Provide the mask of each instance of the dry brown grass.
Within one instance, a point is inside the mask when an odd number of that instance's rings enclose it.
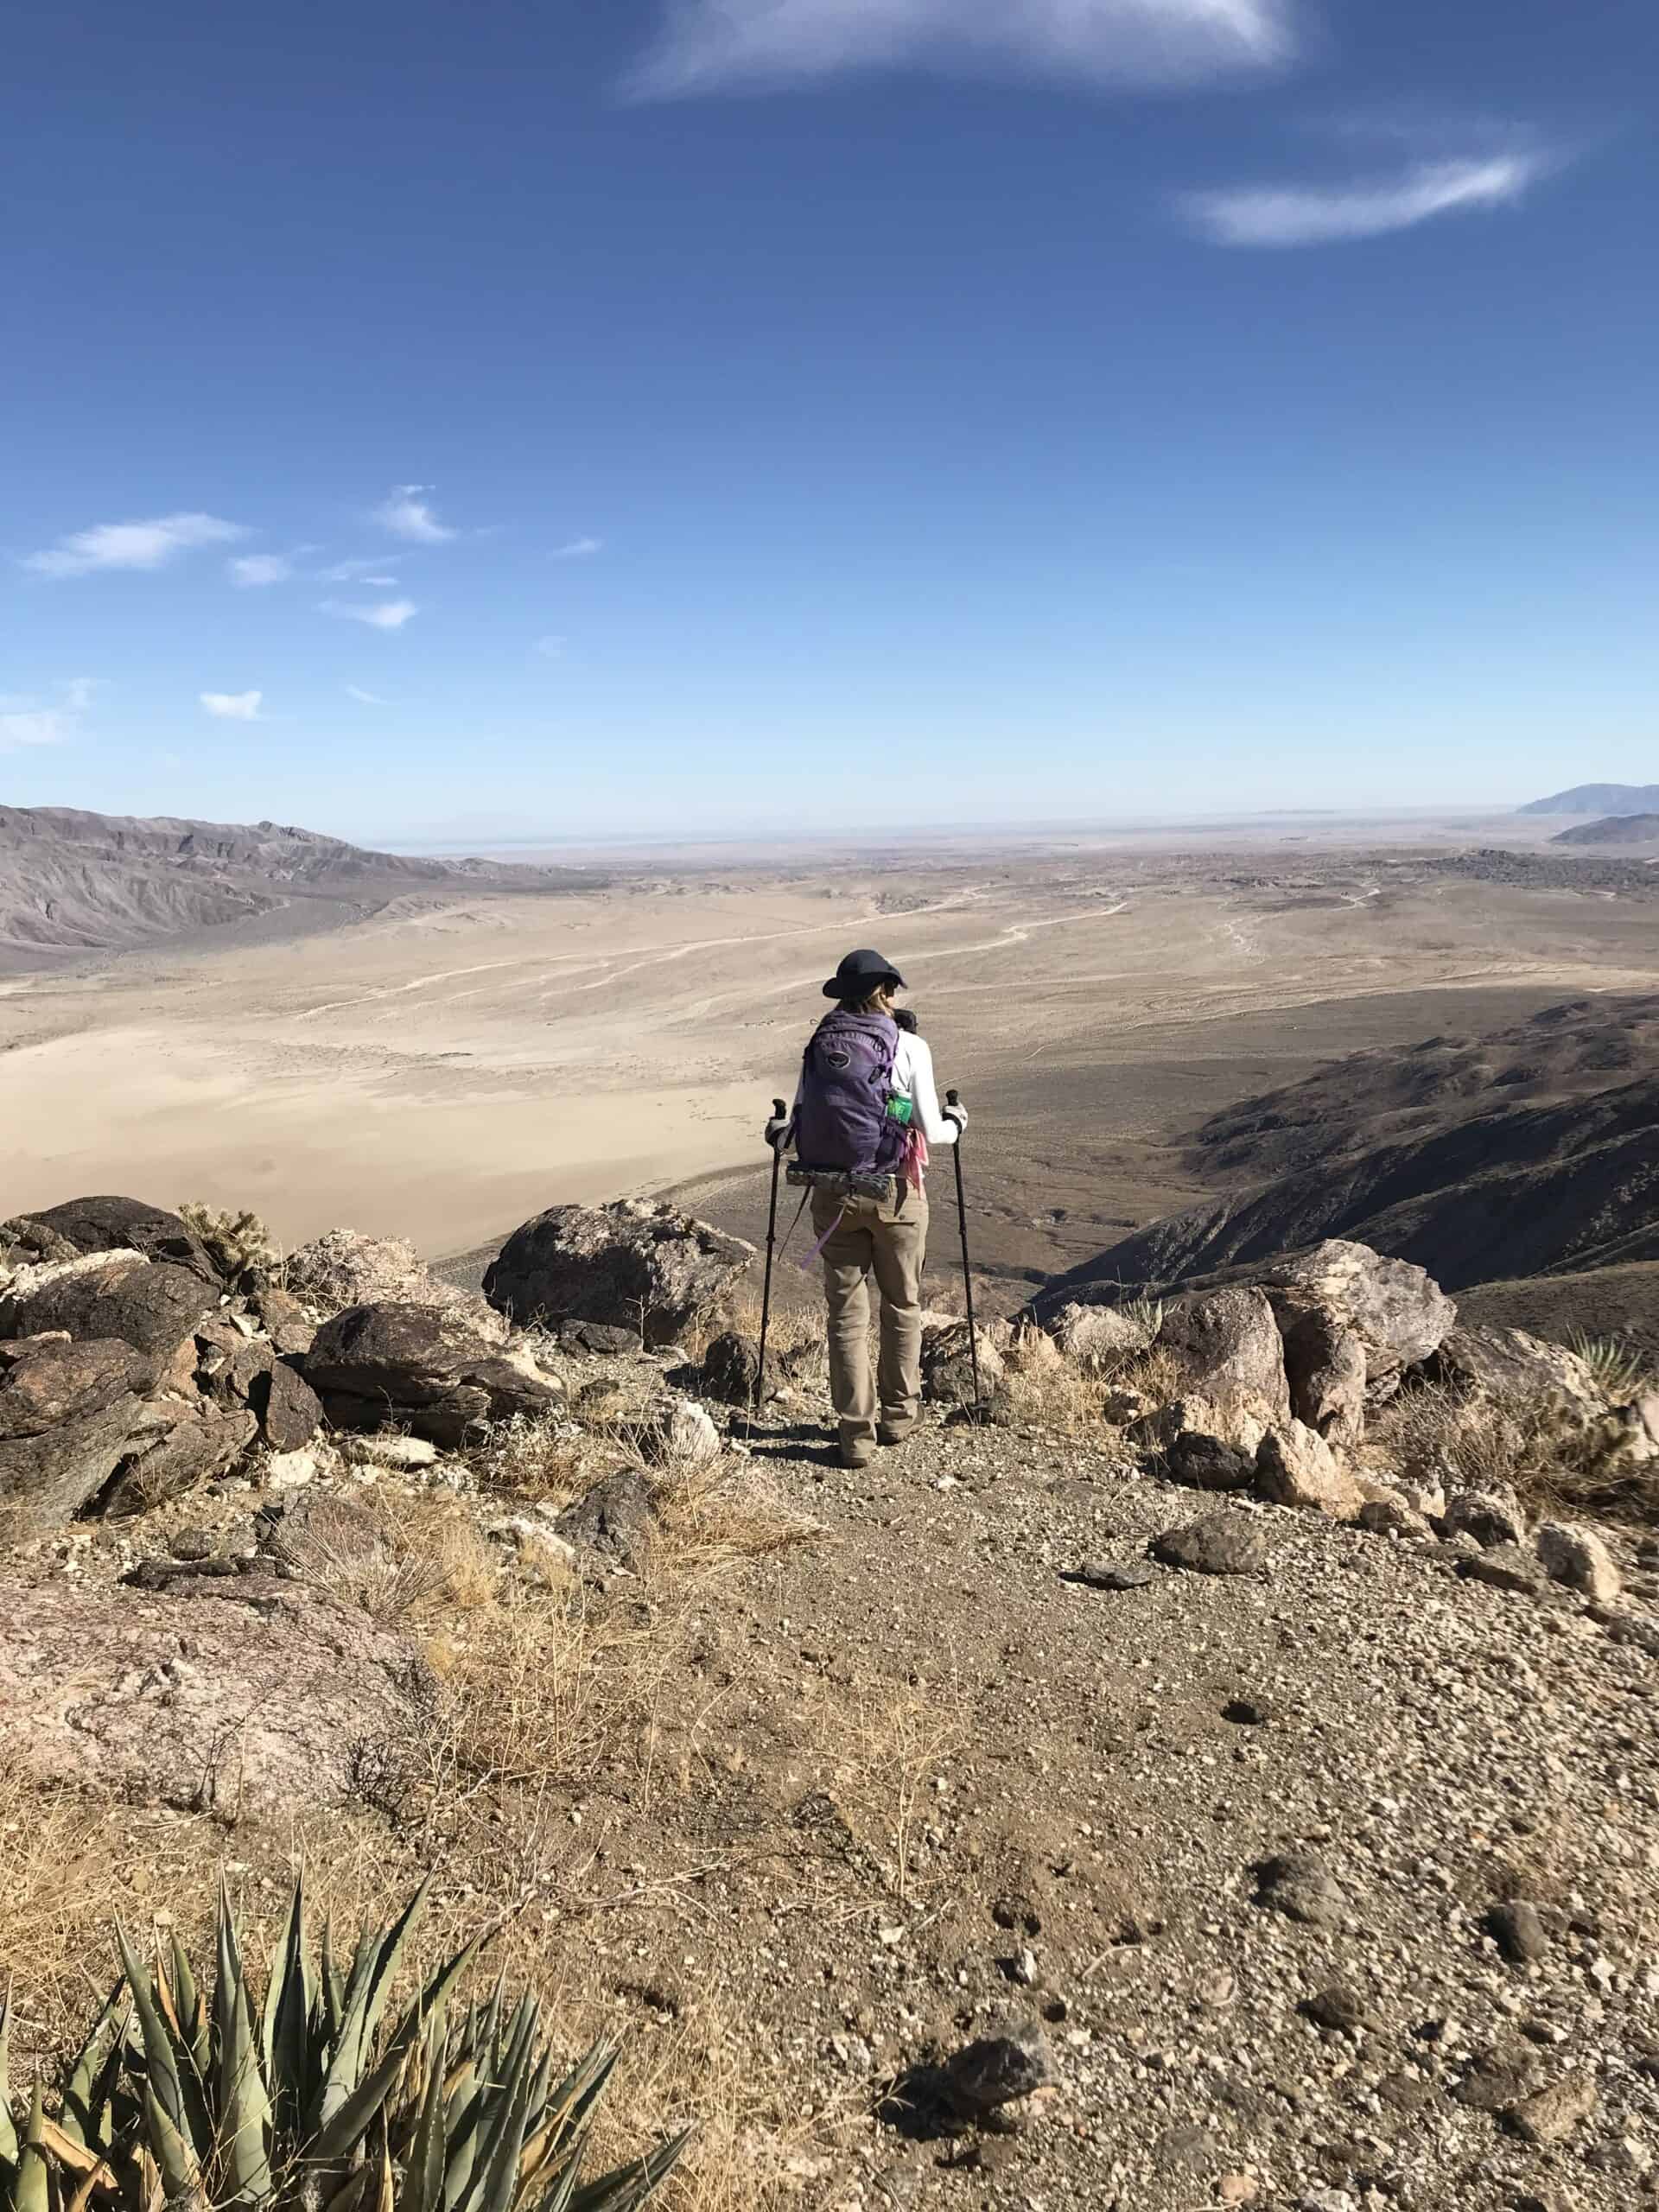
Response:
[[[323,1493],[314,1501],[298,1532],[276,1536],[278,1552],[302,1579],[365,1612],[377,1624],[415,1633],[437,1629],[456,1611],[467,1612],[493,1602],[498,1578],[495,1564],[471,1518],[456,1500],[439,1493],[399,1497],[395,1510],[376,1499],[362,1502]]]
[[[1618,1457],[1617,1426],[1575,1418],[1546,1398],[1504,1406],[1449,1386],[1430,1385],[1402,1392],[1375,1419],[1370,1441],[1387,1463],[1442,1474],[1456,1484],[1487,1489],[1507,1485],[1540,1511],[1573,1507],[1649,1521],[1659,1518],[1659,1462],[1635,1467]]]

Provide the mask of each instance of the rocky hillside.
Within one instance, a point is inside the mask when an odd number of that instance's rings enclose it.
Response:
[[[1636,846],[1659,843],[1659,811],[1611,816],[1560,833],[1552,841],[1554,844],[1576,847]]]
[[[1287,1090],[1249,1100],[1205,1123],[1194,1135],[1191,1162],[1226,1195],[1140,1230],[1048,1288],[1047,1300],[1177,1283],[1256,1263],[1327,1236],[1353,1237],[1422,1266],[1451,1287],[1659,1259],[1659,999],[1644,997],[1572,1001],[1492,1036],[1431,1038],[1409,1052],[1351,1055]]]
[[[753,1344],[728,1323],[753,1255],[665,1208],[554,1209],[509,1240],[487,1304],[431,1281],[410,1251],[334,1232],[278,1266],[250,1225],[93,1198],[0,1227],[0,1918],[17,1990],[12,2082],[81,2027],[108,1916],[197,1929],[227,1863],[251,1949],[274,1935],[291,1857],[352,1923],[430,1869],[450,1923],[503,1922],[493,1968],[555,1992],[567,2036],[628,2032],[616,2103],[629,2138],[702,2122],[667,2211],[1079,2205],[1128,2212],[1258,2204],[1298,2212],[1614,2212],[1649,2200],[1659,2137],[1659,1997],[1650,1951],[1654,1810],[1659,1807],[1659,1548],[1628,1516],[1652,1508],[1659,1402],[1612,1394],[1580,1359],[1526,1337],[1472,1330],[1421,1271],[1338,1244],[1166,1307],[1066,1310],[1050,1333],[985,1332],[989,1422],[969,1418],[963,1325],[930,1321],[922,1433],[854,1475],[826,1447],[820,1348],[790,1334],[753,1424]]]
[[[115,951],[289,911],[314,924],[368,911],[411,892],[499,883],[519,890],[555,890],[594,880],[578,872],[499,868],[480,861],[410,858],[366,850],[316,833],[267,822],[243,827],[175,818],[118,817],[66,809],[0,807],[0,964],[15,969],[79,953]]]
[[[1605,817],[1659,811],[1659,785],[1589,784],[1573,788],[1521,807],[1520,813],[1533,815],[1587,815]]]

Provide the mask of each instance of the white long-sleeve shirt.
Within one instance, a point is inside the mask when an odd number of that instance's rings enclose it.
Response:
[[[930,1046],[919,1035],[900,1031],[892,1072],[892,1087],[895,1095],[911,1099],[912,1105],[912,1125],[919,1128],[931,1149],[955,1144],[959,1135],[958,1125],[942,1113]],[[804,1094],[804,1077],[795,1094],[794,1107],[798,1110]]]

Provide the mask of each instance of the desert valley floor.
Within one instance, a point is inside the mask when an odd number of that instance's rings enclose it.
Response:
[[[415,891],[350,926],[292,937],[232,929],[111,961],[0,977],[0,1120],[8,1133],[3,1198],[10,1211],[92,1188],[256,1207],[289,1244],[335,1223],[412,1238],[433,1259],[480,1249],[545,1205],[683,1186],[724,1225],[754,1232],[763,1193],[753,1166],[768,1099],[789,1089],[824,976],[849,945],[874,942],[904,969],[942,1075],[969,1096],[982,1263],[1014,1282],[1070,1266],[1198,1194],[1179,1143],[1205,1116],[1348,1052],[1499,1027],[1573,995],[1643,991],[1659,982],[1659,897],[1607,889],[1594,864],[1315,842],[1306,836],[1199,852],[1126,847],[849,858],[810,869],[755,860],[655,875],[638,870],[546,896]]]

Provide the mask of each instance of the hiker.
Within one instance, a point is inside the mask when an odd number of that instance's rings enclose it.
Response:
[[[941,1109],[929,1046],[894,1016],[894,995],[905,987],[902,976],[878,951],[864,948],[847,955],[822,990],[837,1004],[820,1022],[806,1048],[791,1114],[766,1124],[766,1141],[777,1149],[795,1148],[789,1181],[808,1190],[825,1284],[831,1394],[842,1465],[855,1469],[868,1465],[877,1445],[899,1445],[917,1426],[920,1402],[921,1286],[929,1221],[924,1177],[930,1147],[956,1144],[968,1116],[959,1103]],[[869,1277],[874,1272],[880,1294],[880,1357],[874,1377],[869,1357]]]

